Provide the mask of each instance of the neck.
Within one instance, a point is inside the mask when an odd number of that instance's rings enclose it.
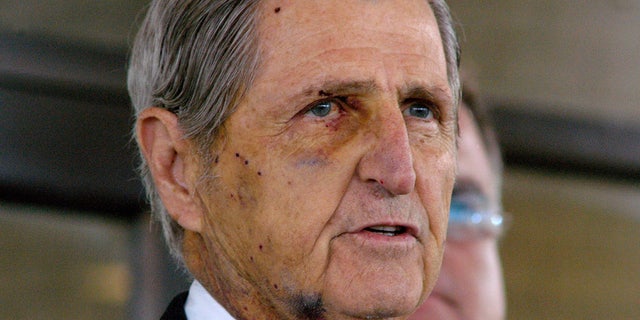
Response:
[[[183,254],[187,267],[193,275],[213,297],[219,303],[236,319],[240,320],[247,319],[282,319],[295,318],[282,312],[260,294],[254,285],[241,275],[225,256],[224,252],[215,252],[210,249],[215,246],[207,246],[202,236],[197,233],[186,231],[183,243]]]

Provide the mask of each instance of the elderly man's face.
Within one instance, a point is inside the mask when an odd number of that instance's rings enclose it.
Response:
[[[492,236],[464,241],[447,241],[441,273],[435,288],[427,300],[410,319],[419,320],[499,320],[504,318],[505,306],[502,273],[497,244],[497,238]],[[456,196],[481,199],[490,203],[492,208],[499,207],[499,196],[497,192],[497,178],[491,166],[490,160],[481,138],[479,130],[469,109],[463,106],[459,111],[460,135],[458,158],[459,172],[453,194]]]
[[[271,309],[294,318],[343,318],[373,316],[396,316],[410,313],[433,287],[440,266],[450,198],[455,172],[455,114],[438,27],[427,0],[387,1],[337,0],[333,1],[267,1],[262,8],[260,31],[262,62],[257,78],[240,106],[224,124],[219,144],[214,147],[213,180],[201,195],[205,216],[203,231],[207,252],[215,253],[211,277],[244,283],[258,292],[256,299]]]

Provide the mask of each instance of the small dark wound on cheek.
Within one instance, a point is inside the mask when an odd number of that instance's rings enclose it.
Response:
[[[280,7],[276,7],[274,10],[274,11],[276,14],[280,12],[281,10],[281,8]]]

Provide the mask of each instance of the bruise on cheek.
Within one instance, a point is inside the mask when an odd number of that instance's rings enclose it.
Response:
[[[296,163],[296,168],[315,167],[320,167],[325,166],[329,164],[329,159],[328,161],[326,153],[324,150],[320,150],[309,155],[305,157],[300,158]]]
[[[345,116],[346,112],[342,110],[340,112],[340,116],[332,120],[325,123],[325,127],[331,131],[329,132],[336,132],[340,129],[340,125],[343,121],[344,120],[343,117]]]

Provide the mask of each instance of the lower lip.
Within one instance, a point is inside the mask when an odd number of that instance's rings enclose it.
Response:
[[[379,233],[366,230],[361,231],[352,233],[345,234],[353,237],[365,243],[378,244],[387,244],[391,245],[396,244],[410,244],[416,242],[416,238],[408,233],[403,233],[398,235],[390,236]]]

